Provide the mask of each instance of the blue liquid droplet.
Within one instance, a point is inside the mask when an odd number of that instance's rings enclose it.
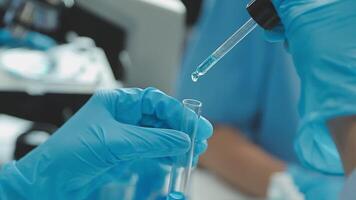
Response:
[[[186,199],[183,193],[179,192],[171,192],[168,196],[167,200],[186,200]]]
[[[199,72],[196,71],[191,74],[191,78],[193,82],[197,82],[199,78],[200,77]]]

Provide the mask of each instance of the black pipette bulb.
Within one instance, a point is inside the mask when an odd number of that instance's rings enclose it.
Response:
[[[272,0],[253,0],[247,5],[247,9],[249,13],[254,20],[258,24],[265,29],[269,30],[274,28],[274,27],[280,23],[280,19],[275,8],[271,1]]]

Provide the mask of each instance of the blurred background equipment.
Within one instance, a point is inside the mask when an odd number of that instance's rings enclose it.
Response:
[[[69,43],[55,46],[45,51],[22,48],[9,48],[5,46],[0,49],[0,97],[2,100],[0,107],[0,113],[4,113],[37,122],[50,123],[59,126],[65,122],[74,112],[78,110],[91,95],[98,89],[111,89],[121,87],[119,82],[115,80],[109,64],[102,50],[94,45],[91,39],[87,38],[77,38]]]
[[[1,15],[3,19],[1,24],[4,28],[0,30],[0,96],[1,100],[0,113],[18,117],[38,123],[52,124],[56,126],[62,125],[73,113],[79,109],[96,90],[118,88],[123,85],[139,87],[154,86],[167,92],[172,92],[183,43],[185,30],[185,20],[192,24],[198,13],[191,14],[186,18],[186,10],[182,2],[178,0],[168,0],[164,1],[154,0],[104,0],[87,0],[83,1],[63,0],[2,0],[0,4]],[[185,4],[193,4],[185,0]],[[198,9],[193,9],[193,13]]]
[[[95,13],[99,16],[115,24],[124,28],[127,34],[126,49],[119,56],[120,61],[122,62],[125,70],[126,70],[125,85],[142,87],[153,86],[167,92],[171,92],[174,84],[182,45],[184,37],[184,29],[185,9],[181,2],[175,0],[157,1],[159,0],[142,1],[122,0],[118,1],[78,0],[77,3],[82,8]]]
[[[57,128],[56,126],[49,124],[42,123],[38,123],[8,115],[0,114],[0,162],[0,166],[5,163],[15,159],[16,161],[25,155],[30,151],[42,143],[46,141],[49,137]]]
[[[109,77],[101,77],[106,75],[104,67],[99,67],[107,65],[107,70],[110,69],[107,63],[105,63],[105,57],[103,54],[101,62],[99,56],[101,50],[96,48],[94,43],[90,38],[78,37],[68,44],[60,45],[53,47],[47,51],[43,51],[24,48],[5,48],[0,50],[0,66],[6,74],[13,75],[13,79],[16,79],[17,84],[20,84],[20,81],[26,82],[30,81],[38,83],[36,87],[37,92],[41,92],[41,88],[55,84],[55,89],[57,89],[63,85],[72,85],[73,87],[80,86],[82,91],[86,87],[94,87],[98,85],[102,85],[102,87],[110,87],[110,84],[116,85],[113,83],[104,82],[110,79]],[[111,75],[110,70],[106,74]],[[32,84],[25,84],[33,86]],[[114,83],[113,78],[111,79]]]
[[[19,136],[16,141],[16,146],[14,154],[14,160],[18,160],[27,154],[27,153],[43,143],[50,137],[50,135],[56,131],[57,127],[50,124],[38,123],[33,123],[33,125],[26,131]]]
[[[0,2],[3,29],[0,29],[0,96],[1,100],[0,113],[11,115],[35,122],[52,124],[56,126],[62,125],[74,112],[78,110],[97,89],[105,89],[119,88],[123,85],[139,87],[153,86],[170,93],[174,85],[180,55],[184,38],[186,10],[181,1],[177,0],[160,1],[156,0],[104,0],[88,0],[84,1],[60,0],[6,0]]]
[[[4,21],[7,27],[15,34],[21,37],[28,29],[44,31],[51,31],[57,29],[59,25],[59,17],[61,10],[66,7],[70,7],[74,5],[74,0],[18,0],[13,0],[8,3],[8,7],[4,17]]]
[[[0,135],[0,166],[5,163],[10,161],[14,159],[14,154],[16,145],[16,141],[19,136],[23,133],[27,131],[34,124],[30,121],[14,117],[8,115],[0,114],[0,130],[1,128]]]
[[[147,1],[137,0],[138,1],[124,0],[115,1],[107,0],[103,1],[95,0],[77,0],[75,6],[72,0],[45,0],[41,1],[35,0],[15,0],[11,1],[5,14],[5,23],[10,30],[16,35],[25,35],[27,30],[33,30],[42,32],[51,35],[58,40],[63,40],[64,36],[69,30],[74,31],[79,35],[93,38],[99,47],[104,49],[115,74],[117,78],[124,78],[125,85],[129,86],[144,87],[153,86],[158,88],[167,92],[171,92],[174,84],[182,45],[183,44],[185,25],[185,8],[181,2],[177,0],[168,0],[164,1],[152,0]],[[125,73],[121,72],[125,69]]]

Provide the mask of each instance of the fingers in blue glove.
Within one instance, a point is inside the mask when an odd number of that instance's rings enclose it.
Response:
[[[197,119],[196,113],[192,112],[186,108],[183,108],[182,104],[176,100],[171,97],[168,101],[164,99],[166,95],[159,91],[152,88],[149,93],[144,98],[146,104],[143,106],[146,119],[141,121],[146,123],[149,122],[152,124],[155,120],[147,116],[150,114],[156,116],[159,120],[165,121],[164,126],[165,127],[188,131],[187,134],[190,134],[189,130],[183,130],[182,124],[182,120],[193,121]],[[207,148],[207,139],[211,136],[213,132],[213,128],[209,121],[203,117],[199,117],[197,124],[197,132],[195,137],[195,141],[193,141],[195,145],[194,150],[194,160],[195,164],[198,160],[198,158]],[[161,112],[167,109],[171,107],[170,112]],[[181,119],[184,115],[185,119]],[[171,117],[175,115],[177,117]]]
[[[133,159],[148,158],[157,158],[175,156],[183,154],[187,152],[190,147],[190,141],[189,137],[185,133],[175,130],[170,129],[152,128],[141,127],[133,125],[124,124],[114,121],[109,124],[107,124],[108,130],[102,130],[106,132],[105,142],[109,149],[116,157],[115,161],[129,160]]]
[[[106,142],[108,142],[111,150],[116,156],[115,160],[129,159],[134,158],[155,158],[175,156],[186,153],[190,146],[191,142],[187,134],[180,131],[181,127],[181,122],[184,111],[182,103],[158,90],[153,88],[149,88],[144,90],[136,88],[124,89],[108,92],[102,91],[95,95],[100,101],[109,106],[109,110],[116,120],[112,120],[104,126],[107,130],[102,131],[108,134]],[[212,126],[205,118],[201,117],[198,122],[198,129],[195,142],[199,146],[203,146],[206,141],[212,134],[213,130]],[[200,151],[197,151],[200,155],[206,147],[199,147]],[[125,136],[114,133],[125,133]],[[130,146],[122,148],[125,144]],[[124,141],[125,137],[128,140]]]
[[[180,116],[183,111],[183,107],[181,103],[175,99],[154,88],[148,88],[143,90],[138,88],[126,88],[113,91],[100,91],[93,97],[100,100],[105,99],[108,101],[103,103],[109,106],[108,110],[111,111],[117,121],[128,124],[145,126],[152,127],[171,128],[177,130],[180,128]],[[112,99],[116,99],[113,102]]]

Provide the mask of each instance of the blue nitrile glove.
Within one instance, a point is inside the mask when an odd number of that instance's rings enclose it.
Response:
[[[130,196],[132,200],[157,200],[160,196],[164,195],[164,191],[165,181],[169,171],[169,168],[165,165],[159,162],[155,159],[139,159],[124,168],[120,166],[112,168],[104,174],[99,177],[96,181],[97,186],[95,191],[88,196],[87,200],[96,200],[119,199],[124,199],[125,194]]]
[[[306,200],[335,200],[339,199],[340,193],[342,189],[344,182],[344,177],[342,176],[329,175],[321,173],[311,170],[295,165],[289,165],[287,171],[292,177],[294,182],[298,188],[300,192],[304,194]]]
[[[130,199],[135,200],[156,200],[160,197],[164,195],[164,184],[170,168],[154,159],[141,159],[135,161],[124,169],[121,167],[115,167],[108,171],[104,174],[100,176],[96,182],[98,186],[96,190],[88,196],[87,200],[96,200],[125,199],[124,196],[130,196],[129,200]]]
[[[138,178],[135,191],[134,200],[155,200],[164,193],[163,189],[164,189],[166,178],[170,170],[162,164],[158,163],[151,159],[143,160],[136,162],[130,167],[132,171],[136,174]]]
[[[184,109],[182,104],[176,100],[155,89],[150,88],[145,90],[137,89],[125,89],[110,91],[102,91],[97,93],[62,127],[48,140],[19,161],[6,164],[0,173],[0,199],[85,199],[104,182],[101,175],[105,176],[112,169],[125,169],[132,161],[140,159],[155,158],[157,162],[170,164],[170,157],[184,154],[190,147],[189,137],[184,133],[179,131],[181,118]],[[196,142],[198,146],[206,146],[206,140],[212,133],[212,125],[202,117],[199,122],[199,129]],[[199,153],[194,156],[199,157]]]
[[[330,136],[326,126],[326,121],[339,116],[352,115],[356,114],[356,29],[356,0],[272,0],[282,21],[284,29],[280,27],[276,32],[284,33],[284,37],[288,45],[288,50],[292,55],[299,75],[301,79],[301,84],[302,88],[300,102],[300,112],[302,119],[296,144],[297,153],[300,159],[306,164],[319,170],[331,173],[343,173],[342,167],[339,156],[334,143]],[[273,39],[274,40],[278,39],[275,33]]]
[[[48,36],[35,32],[28,32],[21,38],[14,37],[10,31],[4,28],[0,29],[0,46],[13,47],[25,47],[38,50],[46,50],[56,45],[56,41]]]

